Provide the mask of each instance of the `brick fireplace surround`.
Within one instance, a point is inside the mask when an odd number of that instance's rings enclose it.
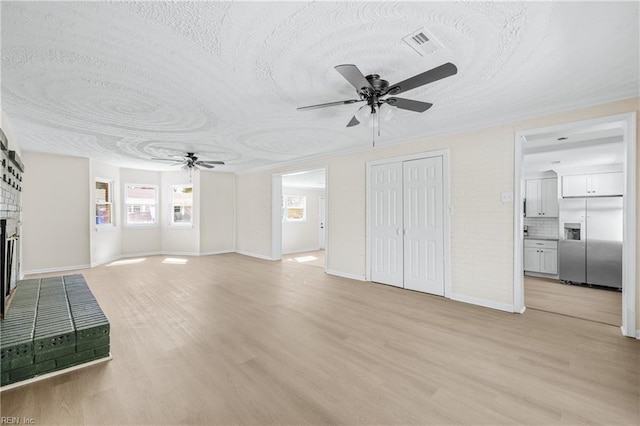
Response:
[[[1,172],[0,189],[0,375],[0,386],[3,390],[31,379],[46,377],[51,373],[110,358],[110,325],[81,274],[39,279],[20,280],[20,224],[22,181],[25,168],[16,152],[11,150],[4,132],[0,128],[0,168]]]

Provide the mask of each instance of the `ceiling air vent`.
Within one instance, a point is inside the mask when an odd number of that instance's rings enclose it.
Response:
[[[441,45],[436,41],[434,37],[430,34],[423,27],[406,36],[402,40],[418,53],[422,56],[430,55],[441,48]]]

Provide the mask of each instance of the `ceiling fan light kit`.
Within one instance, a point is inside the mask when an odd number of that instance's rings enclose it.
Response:
[[[395,84],[391,85],[377,74],[370,74],[365,77],[356,65],[350,64],[339,65],[334,68],[356,89],[359,99],[354,99],[307,106],[298,108],[298,110],[308,110],[356,103],[365,102],[366,104],[360,107],[348,123],[346,127],[352,127],[362,123],[370,123],[375,127],[378,121],[378,133],[380,116],[386,121],[391,119],[396,109],[401,109],[421,113],[431,108],[433,104],[409,99],[394,97],[396,95],[445,78],[457,74],[457,67],[451,63],[446,63],[437,67],[419,74]]]
[[[169,165],[176,166],[181,166],[181,170],[190,171],[195,170],[197,171],[201,169],[199,168],[212,169],[217,165],[222,165],[226,164],[222,161],[208,160],[201,160],[192,152],[187,152],[185,156],[180,159],[172,158],[151,158],[152,160],[157,161],[161,161],[173,163]]]

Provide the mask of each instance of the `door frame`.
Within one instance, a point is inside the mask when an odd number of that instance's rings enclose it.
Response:
[[[326,219],[327,215],[326,202],[326,178],[325,181],[325,195],[320,197],[319,198],[319,206],[320,210],[319,215],[320,222],[322,226],[320,234],[322,234],[322,244],[320,244],[320,249],[325,251],[326,247],[326,238],[327,234],[326,229]]]
[[[444,298],[451,298],[451,253],[450,246],[451,234],[450,215],[452,210],[450,202],[450,153],[449,149],[440,149],[442,150],[427,151],[414,154],[369,161],[366,162],[366,241],[365,261],[366,263],[365,278],[366,281],[371,281],[371,212],[372,208],[371,181],[371,167],[377,165],[438,157],[442,157],[443,187],[443,218],[444,234],[443,239],[444,261],[443,269],[444,279]]]
[[[325,247],[324,251],[325,257],[325,271],[327,270],[329,255],[329,235],[328,231],[329,227],[329,191],[328,172],[329,168],[327,164],[319,166],[293,170],[272,174],[272,180],[271,215],[271,255],[270,260],[276,261],[282,259],[282,213],[281,209],[282,189],[282,177],[286,175],[299,174],[320,170],[324,170],[325,176],[325,237]]]
[[[633,337],[640,339],[640,334],[637,330],[636,317],[636,292],[637,288],[636,267],[636,204],[637,200],[636,185],[636,112],[625,113],[540,128],[516,131],[514,137],[514,277],[513,300],[514,312],[523,313],[526,309],[524,299],[523,252],[523,197],[522,190],[524,183],[522,168],[524,157],[524,143],[526,137],[542,133],[561,132],[600,124],[611,123],[619,124],[623,132],[623,144],[625,151],[624,171],[625,175],[624,204],[623,209],[624,215],[623,219],[624,233],[623,245],[622,320],[621,332],[624,336]]]

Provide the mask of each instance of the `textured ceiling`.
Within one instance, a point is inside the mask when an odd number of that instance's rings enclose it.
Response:
[[[324,189],[326,188],[326,169],[318,169],[288,174],[282,176],[282,187],[295,188],[301,188]]]
[[[564,130],[554,131],[525,136],[523,169],[527,172],[540,172],[552,170],[559,170],[582,167],[622,164],[625,158],[625,151],[623,143],[624,130],[620,122],[593,124],[571,130]]]
[[[295,107],[354,98],[355,90],[332,67],[353,62],[366,74],[377,73],[393,84],[446,62],[457,64],[458,75],[403,93],[403,97],[434,103],[434,107],[422,114],[399,110],[391,122],[383,122],[377,146],[619,99],[639,96],[639,2],[168,2],[2,2],[2,108],[9,118],[22,149],[89,157],[121,166],[160,170],[167,167],[147,159],[194,151],[203,159],[222,160],[228,164],[215,170],[240,171],[371,147],[373,130],[367,126],[345,127],[359,105],[349,105],[299,112]],[[431,55],[421,56],[400,40],[405,36],[423,27],[444,47]]]

